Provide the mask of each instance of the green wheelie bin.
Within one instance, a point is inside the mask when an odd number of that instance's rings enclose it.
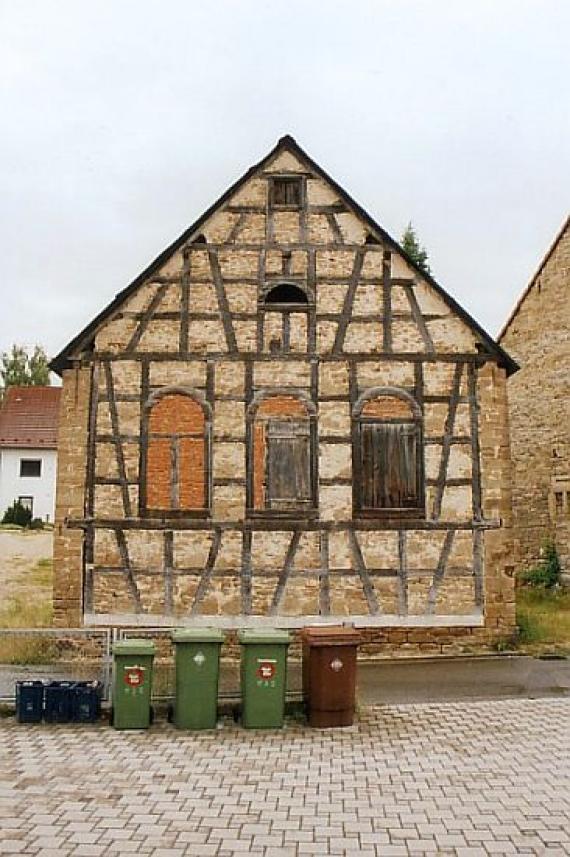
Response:
[[[134,638],[116,642],[113,647],[114,669],[112,724],[116,729],[141,729],[149,727],[152,717],[151,705],[152,673],[155,646],[152,641]]]
[[[172,631],[172,638],[175,648],[175,700],[173,714],[173,722],[179,729],[215,729],[217,721],[217,711],[220,649],[225,637],[222,631],[211,628],[180,628]]]
[[[284,720],[285,694],[286,688],[288,647],[291,641],[289,632],[276,629],[245,629],[237,635],[242,648],[241,667],[242,723],[245,728],[270,729],[282,728]]]

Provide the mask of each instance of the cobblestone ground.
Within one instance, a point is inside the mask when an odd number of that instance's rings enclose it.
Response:
[[[171,726],[158,724],[149,732],[119,733],[106,726],[19,726],[9,719],[0,724],[0,854],[115,855],[134,853],[162,857],[250,854],[263,855],[423,855],[570,854],[570,699],[548,699],[374,707],[362,710],[359,725],[345,730],[316,731],[291,722],[283,732],[247,732],[228,723],[215,733],[178,733]]]

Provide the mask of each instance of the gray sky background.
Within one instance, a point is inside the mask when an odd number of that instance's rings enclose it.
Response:
[[[570,141],[570,3],[566,0],[351,0],[288,0],[284,2],[209,0],[0,0],[0,245],[2,249],[0,351],[14,343],[42,343],[52,356],[249,166],[263,156],[282,134],[289,133],[397,239],[410,218],[428,250],[434,276],[491,334],[496,334],[569,210]]]

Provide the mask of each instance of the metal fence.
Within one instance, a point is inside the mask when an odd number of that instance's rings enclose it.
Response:
[[[167,702],[173,699],[175,687],[174,649],[171,638],[171,628],[159,627],[103,628],[68,628],[0,629],[0,703],[14,704],[16,681],[29,679],[60,680],[99,680],[103,687],[103,700],[110,703],[112,682],[112,648],[115,641],[133,638],[151,639],[156,646],[153,676],[153,701]],[[226,646],[220,670],[219,692],[221,697],[229,701],[238,699],[240,695],[239,658],[238,646]],[[300,677],[298,668],[289,669],[289,695],[300,696]]]
[[[34,679],[53,680],[97,680],[103,684],[103,699],[110,700],[112,660],[112,644],[115,633],[110,629],[16,628],[0,629],[0,703],[13,702],[15,698],[15,685],[18,680]]]

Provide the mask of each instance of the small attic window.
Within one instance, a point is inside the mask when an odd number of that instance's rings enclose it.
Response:
[[[302,177],[276,177],[271,180],[270,185],[270,194],[269,199],[271,208],[277,208],[300,209],[302,200]]]
[[[365,244],[372,245],[380,245],[380,241],[373,235],[369,233],[368,233],[365,240]]]
[[[205,237],[204,234],[200,234],[194,238],[191,243],[194,244],[206,244],[207,242]]]
[[[308,304],[308,299],[306,293],[299,287],[293,284],[287,283],[280,283],[271,289],[267,294],[265,300],[265,305],[300,304]]]

